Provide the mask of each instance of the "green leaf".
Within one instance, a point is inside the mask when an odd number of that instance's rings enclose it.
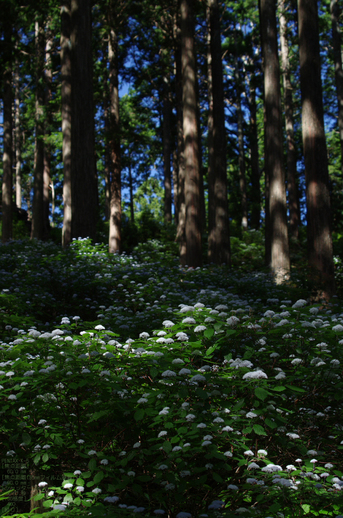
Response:
[[[154,378],[158,375],[159,371],[154,367],[150,368],[150,374],[152,378]]]
[[[261,387],[256,387],[255,390],[255,394],[257,398],[263,401],[271,394],[266,390]]]
[[[104,478],[104,474],[101,470],[100,472],[98,472],[95,476],[93,480],[94,480],[95,484],[97,484]]]
[[[278,426],[275,422],[272,421],[268,418],[266,418],[264,422],[265,422],[265,423],[269,428],[274,429]]]
[[[141,408],[136,411],[134,415],[134,419],[137,421],[142,420],[145,414],[145,413],[144,409]]]
[[[45,498],[45,494],[43,493],[39,493],[34,496],[34,500],[36,501],[43,500],[41,499]]]
[[[23,433],[22,436],[22,443],[23,441],[25,445],[29,445],[31,442],[31,438],[29,434],[27,433]]]
[[[215,473],[212,473],[213,478],[215,482],[219,483],[223,483],[223,479],[222,478],[219,474]]]
[[[51,499],[49,500],[47,500],[43,502],[43,506],[47,508],[51,507],[53,503],[53,500]]]
[[[102,417],[108,414],[108,413],[107,409],[106,411],[102,411],[96,412],[92,415],[88,422],[88,423],[99,420]]]
[[[151,479],[152,478],[148,475],[143,475],[136,477],[136,480],[143,482],[149,482]]]
[[[276,392],[281,392],[287,389],[283,386],[277,386],[272,388],[271,386],[271,390],[278,391]]]
[[[75,498],[73,503],[77,506],[80,506],[81,502],[81,498],[79,497],[77,497]]]
[[[267,435],[267,434],[262,426],[257,424],[254,424],[253,426],[254,432],[258,435]]]
[[[171,449],[172,451],[172,446],[170,442],[168,441],[164,441],[163,445],[163,449],[166,453],[170,453]]]
[[[35,456],[33,460],[36,465],[39,463],[41,456],[42,455],[39,454],[35,455]]]
[[[96,461],[95,459],[91,459],[88,464],[88,468],[90,471],[94,471],[96,468]]]
[[[204,334],[205,338],[210,339],[214,334],[214,329],[210,328],[204,331]]]
[[[306,391],[307,390],[291,385],[286,385],[286,387],[296,392],[305,393]]]
[[[209,357],[210,356],[211,356],[213,352],[217,349],[217,344],[216,344],[212,346],[206,351],[205,356]]]
[[[49,459],[49,454],[45,453],[44,453],[42,457],[43,462],[46,463]]]
[[[308,514],[310,511],[310,505],[308,504],[301,504],[302,509],[303,509],[305,514]]]

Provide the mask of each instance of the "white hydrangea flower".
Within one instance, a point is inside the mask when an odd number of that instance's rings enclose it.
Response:
[[[244,373],[243,379],[249,380],[252,379],[268,379],[268,377],[266,373],[265,373],[261,370],[257,370],[255,371],[251,371],[245,374]]]

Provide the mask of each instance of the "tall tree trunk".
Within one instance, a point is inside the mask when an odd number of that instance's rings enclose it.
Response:
[[[46,124],[45,135],[49,136],[51,132],[51,126],[52,122],[51,117],[50,102],[52,98],[52,69],[51,56],[53,43],[52,34],[50,26],[51,20],[48,21],[46,32],[45,61],[45,81],[46,85],[45,92],[45,100],[44,100],[46,115]],[[49,143],[45,142],[44,149],[44,155],[43,196],[44,214],[43,218],[44,230],[44,239],[48,239],[50,235],[50,218],[49,220],[50,210],[51,160],[51,147]]]
[[[214,188],[214,173],[215,169],[214,156],[213,120],[213,88],[212,65],[211,42],[211,36],[210,17],[211,13],[210,4],[208,1],[206,9],[207,33],[207,82],[208,104],[208,118],[207,122],[208,136],[207,140],[208,142],[208,167],[207,171],[208,181],[208,236],[211,233],[215,226],[215,211]]]
[[[64,209],[62,238],[62,245],[65,249],[71,242],[71,226],[72,216],[71,193],[71,99],[71,44],[70,40],[71,22],[71,7],[70,0],[63,0],[61,7],[61,39],[60,43],[61,49],[61,71],[62,81],[61,94],[62,132],[62,137],[63,141],[62,146],[63,168],[64,173],[63,182],[63,201]]]
[[[9,241],[12,237],[12,158],[13,154],[12,141],[12,127],[13,123],[12,118],[12,25],[9,20],[4,26],[4,54],[5,68],[3,74],[3,168],[2,191],[2,243]]]
[[[251,228],[257,230],[260,228],[261,206],[260,183],[259,160],[257,124],[256,93],[255,78],[254,74],[251,74],[249,81],[249,100],[250,122],[250,142],[251,164],[251,182],[252,186],[251,205]]]
[[[340,16],[340,12],[338,0],[331,0],[330,6],[332,26],[332,39],[334,59],[335,75],[336,88],[338,104],[338,123],[340,136],[341,154],[341,161],[342,179],[343,177],[343,75],[342,62],[341,35],[339,22]]]
[[[172,171],[173,185],[173,189],[174,209],[174,222],[177,227],[178,223],[178,162],[177,149],[174,149],[173,154],[173,167]]]
[[[196,267],[202,265],[201,226],[200,185],[200,174],[199,151],[198,146],[199,140],[197,120],[197,76],[194,43],[194,25],[192,7],[192,0],[181,0],[181,24],[182,46],[182,72],[183,94],[183,122],[184,144],[185,170],[185,199],[186,215],[185,224],[186,246],[186,264],[192,267]]]
[[[133,185],[132,170],[131,159],[131,155],[129,154],[129,191],[130,199],[129,197],[130,209],[130,218],[132,223],[134,223],[134,208],[133,189]]]
[[[235,77],[236,87],[236,95],[238,136],[239,156],[239,182],[241,198],[241,225],[243,230],[247,230],[248,226],[248,213],[247,194],[246,185],[245,162],[244,140],[243,121],[243,115],[241,101],[241,80],[238,59],[236,59]]]
[[[179,245],[179,251],[180,263],[184,266],[186,263],[186,248],[185,225],[186,214],[185,201],[185,194],[184,190],[185,186],[185,173],[184,150],[183,125],[182,85],[181,47],[181,44],[176,34],[175,64],[176,74],[176,97],[177,123],[177,203],[178,223],[176,236],[176,240]],[[177,27],[175,31],[177,34]]]
[[[321,74],[318,21],[318,9],[316,0],[298,0],[299,49],[301,90],[302,98],[302,133],[305,164],[307,211],[307,235],[309,263],[319,278],[317,287],[326,298],[330,298],[334,294],[335,288],[332,240],[330,225],[330,198],[327,153],[324,126]]]
[[[266,174],[269,178],[269,199],[271,246],[271,270],[276,282],[281,283],[289,276],[290,266],[287,223],[285,177],[283,165],[281,101],[280,83],[276,23],[276,0],[260,0],[260,17],[264,66],[265,127],[265,162]]]
[[[16,56],[15,63],[15,75],[14,79],[15,89],[15,151],[15,180],[16,206],[20,209],[22,205],[21,164],[21,139],[20,116],[20,81],[19,64],[19,60]]]
[[[286,0],[279,0],[279,14],[280,34],[281,50],[282,68],[283,84],[284,102],[287,148],[287,181],[289,209],[289,223],[290,235],[297,240],[299,236],[298,206],[297,185],[297,165],[294,132],[292,86],[291,81],[288,41],[287,37]]]
[[[212,217],[213,226],[210,230],[208,244],[208,256],[210,261],[219,264],[224,263],[230,265],[231,261],[230,250],[230,240],[228,206],[227,183],[226,158],[226,138],[224,106],[223,75],[221,53],[221,38],[219,9],[217,0],[210,0],[210,25],[211,39],[210,43],[211,55],[212,81],[213,105],[213,168],[213,178],[209,184],[213,190],[213,201],[214,213]]]
[[[45,36],[44,31],[44,27],[41,22],[36,21],[35,25],[36,53],[36,93],[35,122],[36,129],[35,144],[36,147],[35,154],[34,189],[32,226],[31,231],[31,237],[41,240],[44,238],[44,148],[44,87],[43,83],[44,71]]]
[[[118,67],[118,48],[117,35],[111,26],[109,37],[109,73],[110,95],[110,113],[109,128],[110,140],[109,144],[111,152],[110,175],[110,213],[109,236],[109,253],[119,252],[121,248],[121,175],[120,150],[119,104]],[[114,24],[114,16],[110,16],[111,23]]]
[[[165,78],[165,86],[163,94],[162,106],[163,116],[162,130],[163,134],[163,157],[164,179],[164,218],[165,222],[171,222],[172,218],[172,196],[171,173],[171,107],[170,100],[169,79]]]
[[[73,238],[84,237],[90,237],[92,241],[96,239],[97,196],[97,181],[95,155],[94,117],[93,94],[93,71],[92,48],[92,29],[91,10],[92,4],[91,0],[71,0],[71,48],[72,52],[71,95],[72,100],[71,127],[71,191],[72,213],[71,234]]]

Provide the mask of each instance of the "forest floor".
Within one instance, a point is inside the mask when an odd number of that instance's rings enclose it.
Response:
[[[0,454],[3,483],[0,516],[31,517],[25,486],[18,486],[21,470],[28,471],[37,488],[34,504],[46,518],[57,515],[107,517],[131,516],[184,518],[209,516],[274,518],[321,517],[343,518],[343,304],[338,297],[312,305],[307,283],[295,274],[286,286],[276,286],[268,273],[208,265],[198,269],[182,269],[171,255],[155,244],[132,255],[109,255],[102,245],[91,245],[89,240],[77,240],[64,252],[57,245],[23,240],[0,246],[0,383],[1,397]]]

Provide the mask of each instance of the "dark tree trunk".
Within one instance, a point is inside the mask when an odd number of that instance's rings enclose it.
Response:
[[[200,180],[199,148],[198,150],[199,138],[197,120],[197,84],[196,63],[194,45],[194,26],[192,8],[192,0],[181,0],[181,24],[182,46],[182,72],[183,94],[183,122],[184,144],[185,170],[185,203],[186,213],[185,224],[186,246],[186,265],[196,267],[202,265],[201,230]]]
[[[130,159],[130,155],[129,157],[129,183],[130,203],[130,214],[131,222],[134,223],[134,208],[133,191],[133,187],[132,168]]]
[[[44,88],[43,84],[44,70],[45,37],[44,32],[44,27],[40,22],[36,22],[36,65],[36,93],[35,122],[36,129],[35,144],[36,147],[35,152],[34,190],[33,205],[33,212],[31,232],[31,237],[41,240],[44,239]]]
[[[4,56],[5,66],[3,74],[3,167],[2,190],[2,243],[9,241],[12,237],[12,163],[13,159],[12,138],[12,128],[13,124],[12,117],[12,26],[9,20],[4,26]]]
[[[47,24],[45,55],[45,80],[46,84],[44,101],[46,114],[46,124],[45,135],[49,136],[51,132],[51,124],[52,122],[51,117],[50,102],[52,98],[52,68],[51,57],[53,41],[52,37],[51,28]],[[50,217],[49,219],[50,212],[51,168],[51,147],[49,143],[45,142],[44,149],[44,160],[43,191],[43,206],[44,211],[43,215],[44,235],[43,233],[44,239],[48,239],[50,235]]]
[[[211,55],[212,83],[213,105],[213,178],[209,184],[213,190],[213,199],[212,206],[215,212],[211,218],[213,226],[209,231],[208,250],[208,256],[210,261],[219,264],[225,263],[230,265],[231,261],[230,250],[230,240],[228,207],[227,184],[226,157],[226,138],[224,108],[223,75],[221,53],[221,38],[219,9],[217,0],[210,0],[210,25],[211,39],[210,43]]]
[[[15,75],[14,79],[15,87],[15,172],[15,182],[16,204],[17,208],[21,208],[22,204],[22,187],[21,164],[21,138],[20,115],[20,84],[19,63],[19,59],[20,58],[16,57],[15,64]]]
[[[330,225],[330,198],[327,153],[324,126],[319,39],[318,22],[318,9],[316,0],[298,0],[299,47],[301,91],[302,97],[302,133],[305,164],[307,211],[307,234],[309,263],[318,277],[318,293],[329,299],[335,291],[332,241]]]
[[[239,68],[238,59],[236,61],[235,79],[236,85],[237,122],[238,130],[239,163],[239,182],[241,198],[241,225],[243,230],[247,230],[248,226],[248,211],[247,194],[246,185],[245,162],[244,137],[243,122],[243,115],[241,101],[241,76]]]
[[[294,134],[293,107],[293,102],[292,87],[290,75],[289,53],[287,35],[286,4],[286,0],[279,0],[279,6],[280,12],[279,16],[281,49],[284,102],[285,118],[287,145],[287,181],[289,209],[289,223],[290,235],[297,240],[299,236],[298,204],[297,187],[297,163]]]
[[[109,237],[109,253],[119,252],[121,248],[121,175],[120,150],[119,104],[118,66],[118,48],[117,35],[111,26],[109,37],[109,69],[110,91],[110,122],[109,126],[110,140],[109,144],[111,151],[110,176],[110,214]],[[112,12],[111,21],[114,24],[114,17]]]
[[[71,189],[72,215],[71,234],[73,238],[88,237],[95,241],[96,237],[96,224],[98,196],[97,191],[97,179],[95,163],[93,86],[92,35],[91,9],[92,5],[91,0],[71,0],[71,26],[72,67],[71,80],[72,87],[71,94],[72,102],[71,125]]]
[[[281,283],[289,276],[290,266],[287,221],[285,178],[283,165],[281,99],[276,22],[276,0],[260,0],[260,16],[262,43],[262,49],[264,64],[264,87],[265,109],[265,165],[266,175],[269,179],[269,196],[271,255],[270,267],[276,282]]]
[[[257,124],[256,93],[255,80],[255,76],[251,75],[249,82],[249,99],[250,121],[250,141],[251,163],[251,182],[252,186],[251,205],[251,228],[257,230],[260,228],[261,206],[260,183],[259,160]]]
[[[163,139],[163,157],[164,179],[164,218],[165,222],[172,222],[172,197],[171,174],[171,115],[170,92],[170,87],[169,78],[165,78],[164,89],[162,103],[163,121],[162,125]]]
[[[334,59],[335,75],[336,88],[338,105],[338,123],[340,136],[341,154],[341,164],[342,178],[343,176],[343,77],[342,60],[341,39],[341,35],[339,22],[340,18],[340,10],[338,0],[331,0],[330,6],[332,25],[332,39]]]
[[[62,132],[62,137],[63,141],[62,146],[63,168],[64,173],[63,184],[63,198],[64,212],[62,236],[62,244],[64,248],[70,244],[71,240],[71,222],[72,218],[71,201],[71,44],[70,40],[71,24],[71,9],[70,0],[63,0],[61,7],[61,69],[62,83],[61,94]]]
[[[207,122],[208,136],[207,140],[208,142],[208,168],[207,172],[208,180],[208,234],[210,234],[215,225],[214,176],[215,167],[214,160],[214,150],[213,127],[213,88],[212,65],[211,43],[211,39],[210,16],[211,12],[210,3],[208,2],[206,11],[207,25],[207,81],[208,103],[208,118]]]

